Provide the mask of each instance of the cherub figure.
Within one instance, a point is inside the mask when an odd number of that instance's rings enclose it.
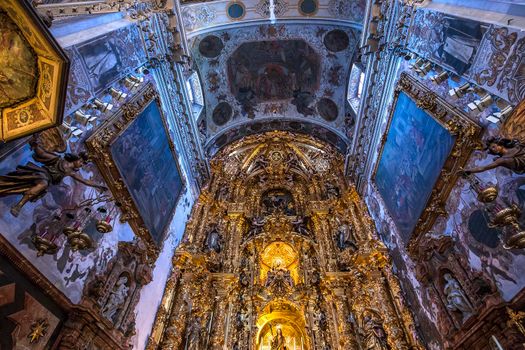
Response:
[[[58,130],[52,129],[44,132],[39,135],[34,135],[30,141],[29,144],[34,153],[32,158],[43,165],[38,165],[32,162],[22,165],[17,166],[16,170],[0,177],[0,197],[18,194],[22,194],[22,198],[10,210],[13,216],[17,217],[25,204],[29,201],[34,202],[44,196],[50,186],[60,184],[64,178],[69,176],[75,180],[88,186],[96,188],[102,191],[108,190],[106,187],[85,179],[77,173],[87,162],[89,157],[84,153],[77,154],[65,153],[66,148],[65,144]]]

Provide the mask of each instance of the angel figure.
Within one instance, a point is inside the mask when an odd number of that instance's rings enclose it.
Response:
[[[517,140],[513,140],[505,138],[495,137],[491,137],[486,142],[486,149],[489,154],[499,156],[494,159],[494,161],[487,165],[463,170],[462,174],[469,175],[473,173],[478,173],[499,167],[504,167],[512,171],[517,174],[525,174],[525,144]]]
[[[29,143],[31,150],[34,152],[32,156],[34,160],[43,165],[38,165],[32,162],[22,165],[17,166],[16,170],[0,177],[0,197],[18,194],[22,194],[22,199],[11,208],[11,214],[17,218],[23,206],[29,201],[34,202],[44,196],[50,186],[60,184],[64,178],[69,176],[75,180],[88,186],[96,188],[102,191],[108,190],[106,187],[85,179],[77,173],[88,161],[87,153],[82,153],[78,154],[64,153],[66,149],[65,143],[60,133],[57,129],[51,129],[33,136]]]
[[[511,114],[506,120],[500,129],[498,137],[492,137],[485,141],[487,153],[497,156],[492,163],[485,166],[476,167],[462,171],[463,175],[468,175],[472,173],[477,173],[496,168],[501,166],[506,168],[517,174],[525,174],[525,100],[518,104]]]

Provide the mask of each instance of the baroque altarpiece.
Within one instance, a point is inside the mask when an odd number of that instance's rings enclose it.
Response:
[[[362,201],[353,187],[345,182],[343,174],[343,158],[328,145],[309,137],[282,132],[271,132],[246,138],[225,148],[212,160],[212,179],[195,204],[182,241],[173,258],[173,267],[148,345],[148,349],[306,349],[419,349],[411,316],[403,302],[397,279],[393,275],[385,247],[378,239],[373,224]]]

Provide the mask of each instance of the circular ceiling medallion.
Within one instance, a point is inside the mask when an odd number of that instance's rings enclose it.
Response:
[[[231,105],[226,102],[220,102],[215,108],[213,111],[212,117],[213,121],[216,125],[221,126],[225,124],[231,119],[233,111]]]
[[[235,20],[239,20],[241,19],[246,15],[245,6],[242,2],[235,2],[230,2],[227,6],[227,14],[230,19]]]
[[[318,4],[317,0],[301,0],[298,5],[298,9],[301,14],[305,16],[312,16],[316,14],[318,10]]]
[[[222,40],[218,37],[214,35],[210,35],[201,40],[199,47],[199,51],[202,56],[209,58],[214,58],[220,55],[224,47]]]
[[[338,115],[338,108],[335,102],[330,99],[326,98],[322,98],[317,104],[317,110],[320,116],[327,121],[331,122],[337,119]]]
[[[333,52],[337,52],[345,50],[350,45],[350,40],[346,32],[337,29],[331,31],[326,34],[324,40],[324,44],[329,51]]]

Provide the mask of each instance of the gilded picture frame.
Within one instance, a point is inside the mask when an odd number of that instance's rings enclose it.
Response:
[[[150,257],[156,257],[160,251],[181,196],[186,188],[186,183],[181,171],[174,145],[170,137],[169,129],[160,104],[160,98],[152,84],[148,84],[125,104],[87,139],[86,144],[90,157],[94,161],[119,205],[122,213],[120,218],[121,222],[128,222],[137,236],[144,240],[150,252]],[[161,119],[161,131],[150,128],[149,132],[164,132],[174,163],[170,171],[176,171],[179,177],[180,183],[179,189],[169,186],[170,191],[177,191],[169,203],[161,206],[171,208],[168,213],[147,214],[155,212],[155,208],[146,211],[146,215],[144,209],[150,204],[147,198],[149,194],[158,200],[159,194],[166,192],[166,180],[169,176],[162,177],[161,165],[156,164],[157,160],[153,160],[141,170],[133,170],[141,167],[142,163],[136,161],[133,155],[133,150],[125,144],[120,144],[120,138],[132,129],[142,128],[144,126],[136,126],[143,115],[150,117],[152,107]],[[130,153],[120,158],[121,159],[128,157],[130,170],[126,168],[123,169],[118,154],[122,154],[122,150]],[[142,183],[146,177],[150,178],[148,185],[140,185],[138,190],[133,184],[138,182]],[[152,223],[152,219],[163,218],[165,224],[156,225]],[[136,157],[140,157],[142,153],[147,154],[147,147],[143,147]],[[153,137],[144,141],[154,142]],[[119,151],[114,153],[116,144]],[[143,192],[152,190],[150,194]],[[152,151],[157,149],[151,146]],[[136,177],[130,181],[130,177]],[[155,187],[158,191],[150,187]]]
[[[5,142],[20,138],[51,127],[61,125],[63,118],[70,61],[67,56],[29,2],[16,0],[3,0],[0,4],[1,29],[10,45],[4,43],[3,52],[0,58],[0,75],[11,78],[0,83],[0,99],[3,103],[0,107],[0,140]],[[16,74],[12,72],[25,72]]]
[[[407,206],[405,212],[412,214],[411,210],[417,212],[408,225],[404,237],[408,250],[413,252],[417,249],[421,237],[431,229],[438,217],[447,215],[445,205],[448,198],[459,177],[459,172],[468,160],[473,150],[479,148],[482,128],[469,118],[467,114],[451,104],[432,91],[416,78],[404,71],[400,77],[394,93],[394,97],[385,133],[381,141],[379,155],[372,174],[373,184],[376,191],[381,194],[387,210],[398,228],[402,227],[405,222],[396,222],[396,218],[402,217],[396,211],[403,212],[403,205]],[[437,163],[428,165],[410,164],[419,168],[415,170],[405,167],[411,172],[400,174],[393,171],[388,176],[397,176],[389,181],[392,188],[385,188],[384,183],[380,184],[385,169],[382,163],[384,158],[390,157],[390,164],[398,164],[402,162],[402,153],[395,154],[392,150],[395,146],[389,148],[391,143],[403,144],[402,148],[420,144],[421,148],[416,155],[426,156],[423,152],[432,153],[425,160]],[[436,130],[425,135],[416,129],[419,123],[415,121],[408,132],[395,134],[397,125],[393,127],[398,110],[398,104],[411,103],[411,112],[406,112],[406,108],[400,108],[401,113],[408,113],[419,114],[419,117],[407,116],[411,118],[432,118],[419,124],[432,125],[426,128]],[[417,208],[413,208],[405,203],[396,202],[388,203],[385,192],[395,192],[395,185],[403,181],[403,177],[407,183],[403,190],[409,189],[416,193],[413,197],[420,196],[423,203],[419,214]],[[429,145],[437,146],[442,148],[441,154]],[[416,140],[404,140],[408,135]],[[436,136],[440,137],[436,140],[425,140]],[[396,165],[395,169],[403,169],[403,165]],[[417,183],[422,184],[422,189],[418,188]],[[403,123],[410,124],[403,120],[397,124]],[[412,151],[405,148],[405,153]],[[424,171],[418,171],[421,166]],[[426,188],[429,193],[424,193]],[[450,140],[446,135],[450,135]]]

